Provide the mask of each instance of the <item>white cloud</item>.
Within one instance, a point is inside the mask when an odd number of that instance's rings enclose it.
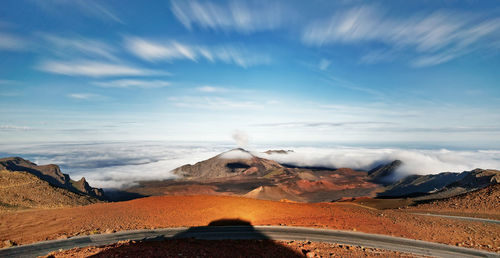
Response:
[[[187,59],[196,60],[196,55],[193,50],[190,46],[184,45],[174,41],[166,43],[160,43],[149,41],[139,38],[126,38],[126,47],[135,55],[143,59],[150,61],[164,60],[183,59]]]
[[[221,154],[219,157],[223,159],[244,159],[249,160],[247,159],[252,159],[253,156],[249,153],[244,151],[238,150],[231,150]]]
[[[138,181],[167,179],[176,177],[170,171],[185,164],[193,164],[197,162],[214,156],[224,151],[228,150],[228,146],[199,144],[194,145],[159,142],[122,142],[118,143],[102,142],[78,142],[80,143],[38,144],[0,144],[0,151],[8,156],[20,156],[40,165],[47,164],[55,164],[60,165],[63,173],[68,173],[72,179],[80,179],[83,175],[92,187],[117,188],[132,185]]]
[[[125,79],[120,79],[122,80],[104,81],[98,82],[94,82],[94,84],[102,87],[123,88],[158,88],[163,87],[170,86],[170,82],[161,80],[145,80]]]
[[[171,9],[176,18],[188,29],[191,30],[194,24],[204,29],[209,29],[217,31],[235,31],[243,33],[250,33],[258,31],[262,31],[275,29],[282,25],[285,15],[285,11],[283,7],[275,3],[264,2],[260,5],[255,2],[241,1],[231,1],[226,5],[218,4],[208,1],[203,1],[190,0],[186,1],[172,1]]]
[[[195,89],[201,92],[212,93],[220,92],[224,92],[228,90],[226,88],[210,86],[201,86],[203,87],[199,87]]]
[[[47,0],[43,1],[33,1],[45,10],[57,14],[66,13],[61,11],[61,7],[65,7],[71,10],[76,10],[85,15],[91,17],[95,17],[103,20],[107,20],[124,24],[123,20],[110,8],[104,5],[103,6],[103,1],[89,0]]]
[[[164,142],[81,142],[77,143],[40,144],[36,143],[18,144],[0,144],[0,151],[7,156],[20,156],[39,164],[57,164],[61,166],[63,173],[68,173],[74,180],[84,176],[93,187],[116,187],[129,186],[139,181],[150,180],[160,180],[176,177],[169,171],[185,164],[192,164],[212,157],[232,148],[232,145],[216,144],[184,144]],[[500,150],[455,151],[449,150],[430,150],[412,149],[408,150],[393,148],[367,148],[341,147],[331,148],[312,146],[257,146],[262,151],[270,149],[291,149],[295,151],[287,154],[268,154],[252,152],[252,154],[275,160],[279,162],[304,166],[345,167],[367,170],[379,164],[399,159],[403,161],[404,165],[399,171],[402,176],[408,174],[424,174],[444,172],[448,171],[459,172],[480,168],[500,169]]]
[[[154,71],[121,64],[91,61],[72,61],[68,62],[60,61],[47,61],[38,65],[37,69],[47,72],[72,76],[106,77],[119,76],[141,76],[154,75],[167,74],[164,72]]]
[[[222,46],[213,49],[212,54],[215,60],[220,60],[226,63],[233,63],[240,66],[245,68],[261,64],[268,64],[272,61],[268,56],[256,53],[252,53],[245,50],[234,46]]]
[[[25,126],[12,125],[8,124],[3,124],[5,125],[0,125],[0,131],[22,131],[31,130],[32,128]]]
[[[269,56],[251,52],[241,47],[227,45],[214,47],[199,46],[180,43],[176,41],[162,41],[164,42],[155,41],[134,37],[128,37],[125,41],[126,48],[133,54],[140,58],[151,62],[160,61],[167,61],[187,59],[195,62],[203,58],[210,62],[214,62],[218,61],[230,64],[235,64],[244,68],[261,64],[268,64],[270,60]]]
[[[319,69],[323,71],[327,70],[331,63],[329,60],[325,59],[321,59],[318,65]]]
[[[102,98],[102,96],[97,94],[87,93],[71,93],[73,94],[68,94],[67,96],[74,99],[83,100],[93,100],[97,99]]]
[[[45,48],[49,51],[55,52],[56,54],[64,56],[72,56],[76,52],[89,56],[94,57],[102,57],[111,60],[117,60],[117,57],[115,55],[116,49],[113,47],[105,43],[98,40],[82,37],[77,37],[73,38],[57,36],[58,35],[44,34],[43,33],[39,35],[50,44]]]
[[[500,151],[495,151],[491,150],[487,151],[452,151],[444,149],[438,150],[405,149],[387,148],[365,148],[345,147],[329,148],[307,147],[291,148],[295,151],[287,154],[277,154],[253,153],[262,157],[272,159],[278,162],[301,166],[313,166],[337,168],[350,168],[364,170],[369,170],[380,164],[384,164],[396,160],[400,160],[404,163],[397,171],[400,177],[412,174],[433,174],[443,172],[456,172],[469,171],[476,168],[491,169],[500,169]]]
[[[19,81],[12,80],[8,80],[0,79],[0,85],[18,85],[22,83]]]
[[[250,100],[236,100],[232,98],[214,97],[206,97],[208,96],[196,97],[189,96],[185,97],[179,97],[169,98],[169,101],[174,105],[180,107],[200,109],[231,109],[258,109],[264,107],[264,105]]]
[[[469,48],[486,40],[500,41],[498,36],[500,31],[500,18],[479,20],[476,16],[453,12],[438,11],[425,15],[415,15],[403,18],[391,17],[385,12],[372,6],[362,6],[342,12],[337,13],[330,18],[321,20],[317,20],[308,25],[303,33],[303,41],[307,44],[319,46],[338,43],[348,43],[381,42],[397,50],[410,49],[417,55],[424,54],[432,56],[416,61],[416,66],[433,65],[445,62],[467,53]],[[366,61],[374,61],[373,57],[365,57]]]
[[[244,148],[248,145],[249,139],[250,138],[246,132],[239,130],[237,130],[233,132],[232,137],[233,139],[237,144],[240,148]]]
[[[16,36],[0,32],[0,51],[4,50],[7,51],[14,51],[21,50],[26,48],[26,41]]]

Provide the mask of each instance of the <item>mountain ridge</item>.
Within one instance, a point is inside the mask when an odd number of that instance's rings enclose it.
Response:
[[[62,173],[59,166],[54,164],[42,165],[38,165],[28,160],[26,160],[20,157],[8,157],[6,158],[0,158],[0,170],[23,172],[29,173],[54,186],[65,189],[78,194],[86,195],[98,199],[104,199],[104,191],[99,188],[95,188],[90,186],[84,177],[77,181],[71,179],[69,175]]]

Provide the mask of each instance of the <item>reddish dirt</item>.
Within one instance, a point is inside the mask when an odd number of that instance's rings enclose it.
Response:
[[[171,240],[151,242],[145,242],[125,241],[110,245],[99,247],[91,247],[77,248],[69,250],[50,253],[47,257],[86,257],[90,256],[95,257],[232,257],[332,257],[423,257],[404,253],[365,247],[300,241],[281,241],[259,240],[227,240],[221,241],[193,240]]]
[[[452,214],[488,218],[500,220],[500,184],[495,184],[479,190],[441,200],[432,201],[432,202],[409,207],[406,209],[416,212],[428,212],[446,214]]]
[[[102,203],[79,207],[54,209],[7,212],[0,213],[0,243],[10,240],[20,244],[25,244],[44,240],[62,238],[71,236],[134,229],[208,225],[212,221],[222,219],[237,218],[248,221],[253,225],[287,225],[313,227],[322,227],[345,230],[350,230],[389,235],[495,251],[500,251],[500,225],[415,215],[395,210],[381,211],[355,205],[351,203],[293,203],[268,201],[227,196],[163,196],[144,198],[125,202],[111,203]]]

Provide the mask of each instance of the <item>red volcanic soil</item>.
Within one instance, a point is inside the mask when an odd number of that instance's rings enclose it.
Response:
[[[295,203],[268,201],[228,196],[163,196],[143,198],[125,202],[109,203],[102,203],[79,207],[8,212],[0,212],[0,244],[7,240],[21,244],[25,244],[43,240],[63,238],[72,236],[133,229],[156,228],[187,226],[202,226],[216,220],[237,218],[248,221],[253,225],[279,225],[317,227],[346,230],[350,230],[389,235],[495,251],[500,251],[500,225],[415,215],[395,210],[382,211],[359,206],[351,203]]]
[[[187,240],[172,240],[148,242],[124,241],[109,245],[98,247],[87,247],[49,253],[46,257],[152,257],[231,257],[285,257],[289,258],[298,257],[407,257],[422,257],[414,255],[398,252],[365,247],[313,242],[307,241],[282,241],[260,240],[228,240],[220,241],[198,240],[189,239]]]

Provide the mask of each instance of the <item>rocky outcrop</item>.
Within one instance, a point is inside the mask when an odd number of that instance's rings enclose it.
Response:
[[[466,171],[459,173],[445,172],[437,174],[427,175],[412,175],[404,178],[388,186],[385,191],[379,194],[379,196],[388,197],[394,197],[411,196],[415,197],[419,196],[423,196],[439,198],[444,198],[483,188],[492,185],[497,184],[500,180],[500,171],[496,170],[490,170],[476,169],[471,171]]]
[[[0,169],[0,210],[14,210],[34,208],[49,208],[66,207],[86,205],[99,202],[97,198],[92,197],[88,195],[84,195],[70,191],[64,188],[57,187],[28,172],[16,171],[9,171],[4,169]]]
[[[104,199],[104,193],[102,189],[91,187],[86,181],[84,177],[78,181],[71,180],[68,174],[62,173],[59,166],[51,164],[47,165],[38,165],[30,161],[18,157],[0,158],[0,170],[27,172],[45,181],[54,186],[66,189],[72,192],[100,199]]]

